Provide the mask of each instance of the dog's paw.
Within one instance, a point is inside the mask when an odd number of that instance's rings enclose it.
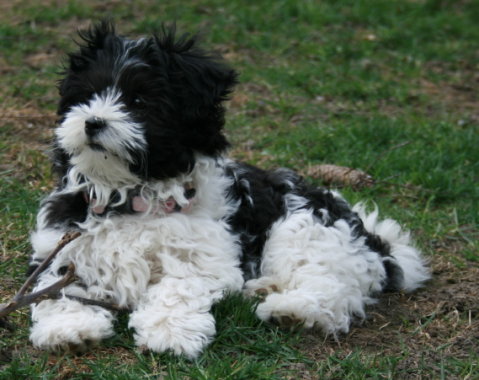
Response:
[[[256,309],[256,314],[261,320],[273,322],[283,327],[290,328],[300,326],[307,328],[316,328],[321,330],[326,334],[348,333],[352,318],[360,317],[364,317],[364,313],[362,308],[361,299],[351,296],[337,297],[337,294],[324,292],[313,292],[303,289],[295,289],[293,290],[269,294],[263,301],[259,303]]]
[[[89,339],[84,340],[79,338],[79,342],[70,342],[63,340],[53,345],[48,344],[41,346],[34,343],[34,346],[37,348],[48,351],[54,354],[70,353],[76,355],[85,353],[89,351],[100,344],[100,340],[93,341]]]
[[[113,335],[112,318],[111,314],[102,310],[89,308],[82,305],[68,308],[59,308],[55,306],[54,301],[44,301],[40,304],[42,308],[34,313],[33,324],[30,334],[30,339],[35,347],[46,350],[56,352],[63,351],[76,353],[85,351],[97,344],[102,340]],[[41,305],[44,302],[50,302],[50,307],[45,307],[45,305]],[[50,313],[46,312],[50,309]]]
[[[279,326],[280,328],[285,329],[293,330],[297,328],[299,328],[304,325],[304,320],[294,314],[288,315],[283,315],[279,314],[277,315],[271,316],[270,321],[272,323]]]
[[[183,313],[164,315],[137,311],[131,315],[129,327],[134,328],[135,332],[134,336],[136,345],[142,349],[158,352],[172,351],[175,355],[184,355],[190,359],[195,359],[210,342],[215,333],[215,322],[213,316],[209,313]]]
[[[307,328],[311,328],[322,319],[330,319],[326,310],[321,310],[316,299],[307,295],[295,295],[287,293],[272,293],[267,296],[263,302],[259,303],[256,309],[256,315],[262,320],[274,323],[284,328],[293,328],[303,326]]]
[[[283,329],[293,330],[301,327],[305,325],[306,319],[301,313],[286,309],[276,308],[268,303],[263,302],[259,304],[257,308],[256,313],[261,320],[267,321],[273,324],[278,326]]]
[[[282,288],[276,282],[268,278],[264,277],[262,278],[250,280],[245,283],[244,290],[244,294],[248,296],[263,298],[270,294],[280,292]]]

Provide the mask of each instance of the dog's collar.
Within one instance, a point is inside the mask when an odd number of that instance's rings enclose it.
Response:
[[[138,191],[133,191],[128,194],[126,201],[124,204],[117,206],[113,206],[115,202],[111,200],[108,205],[104,206],[100,205],[96,205],[96,199],[94,195],[86,191],[83,192],[83,196],[92,213],[96,215],[105,215],[107,211],[113,210],[122,213],[142,213],[149,212],[153,214],[159,213],[160,211],[166,214],[177,212],[187,212],[190,210],[196,194],[196,189],[190,184],[185,185],[184,197],[189,201],[185,206],[181,206],[172,196],[165,200],[157,200],[151,204],[146,200],[140,196]]]

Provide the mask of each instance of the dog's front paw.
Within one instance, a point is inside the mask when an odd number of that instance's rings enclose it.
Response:
[[[184,355],[191,359],[196,358],[209,343],[215,333],[215,322],[213,317],[210,313],[204,312],[189,313],[182,311],[168,315],[160,312],[137,311],[131,315],[129,327],[135,329],[135,343],[143,350],[149,350],[157,352],[171,351],[177,355]]]
[[[274,293],[278,293],[282,292],[283,288],[282,286],[276,278],[265,276],[259,278],[250,280],[245,283],[244,286],[243,292],[246,296],[264,298],[270,294]]]
[[[33,307],[33,325],[31,329],[30,338],[34,346],[38,348],[56,352],[60,351],[83,352],[103,339],[113,335],[112,322],[113,317],[110,313],[100,308],[84,306],[74,301],[64,300],[56,301],[48,300],[42,302],[38,305]]]

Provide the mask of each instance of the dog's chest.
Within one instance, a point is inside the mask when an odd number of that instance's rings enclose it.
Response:
[[[100,220],[96,219],[84,224],[84,230],[81,236],[66,247],[55,261],[54,266],[60,267],[72,262],[75,266],[75,273],[94,298],[114,298],[118,303],[134,304],[140,299],[150,285],[160,282],[164,276],[187,277],[192,275],[192,271],[201,271],[202,261],[215,245],[213,241],[220,233],[222,240],[226,237],[223,225],[216,221],[176,213],[160,218],[156,217],[126,216]]]

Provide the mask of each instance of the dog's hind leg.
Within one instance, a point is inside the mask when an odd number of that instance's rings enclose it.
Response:
[[[343,220],[339,220],[330,226],[323,225],[313,214],[312,210],[300,209],[288,215],[274,224],[264,248],[260,278],[248,281],[244,286],[249,294],[261,294],[266,297],[257,307],[256,313],[261,320],[274,320],[282,325],[300,324],[306,327],[320,327],[325,333],[347,332],[351,321],[354,316],[364,317],[364,305],[372,301],[370,295],[381,291],[386,274],[379,255],[364,244],[364,239],[355,237],[349,225]]]

